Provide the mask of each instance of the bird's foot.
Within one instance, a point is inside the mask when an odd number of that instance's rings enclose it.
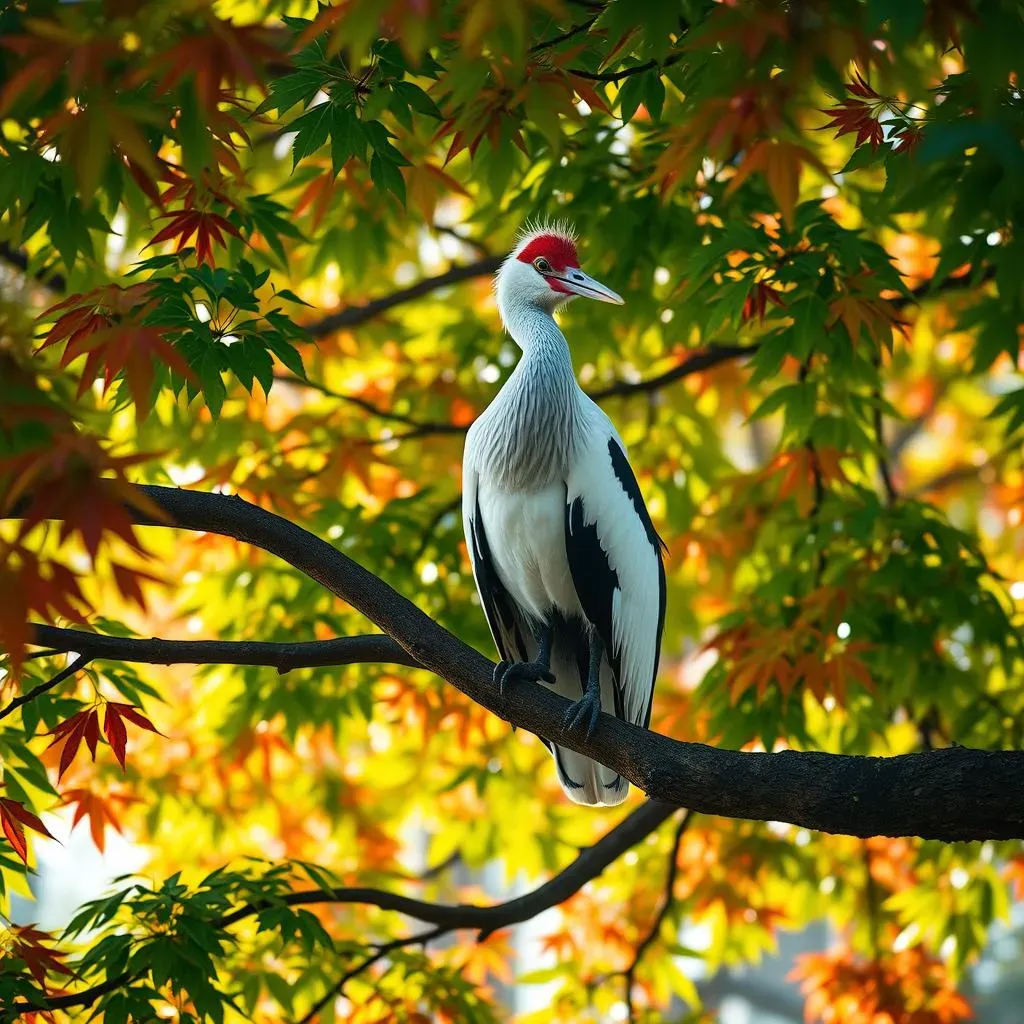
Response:
[[[503,694],[508,686],[517,682],[530,681],[544,681],[550,683],[555,683],[555,676],[545,665],[539,662],[510,662],[502,659],[495,667],[493,677],[499,688],[499,692]]]
[[[585,738],[589,740],[597,724],[601,711],[600,698],[594,694],[586,694],[570,707],[565,716],[564,725],[567,730],[572,731],[583,729]]]

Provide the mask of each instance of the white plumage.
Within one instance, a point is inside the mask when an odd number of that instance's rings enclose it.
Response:
[[[619,437],[605,413],[579,388],[573,372],[568,345],[552,314],[576,294],[618,304],[622,298],[580,271],[573,237],[563,226],[534,228],[524,235],[497,275],[498,305],[507,330],[523,350],[523,357],[499,394],[468,432],[464,458],[463,519],[477,586],[501,659],[495,679],[503,687],[519,679],[544,680],[557,692],[575,701],[568,722],[590,734],[602,709],[634,723],[648,726],[665,612],[665,584],[661,547]],[[611,770],[569,749],[551,746],[561,784],[573,802],[595,805],[621,803],[629,785]]]

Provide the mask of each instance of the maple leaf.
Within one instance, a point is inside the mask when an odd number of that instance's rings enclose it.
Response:
[[[37,983],[45,989],[47,976],[53,974],[76,977],[75,973],[65,964],[61,962],[69,954],[51,947],[55,940],[52,934],[30,925],[12,925],[7,937],[6,945],[10,955],[22,961]],[[44,1018],[54,1019],[44,1013]]]
[[[98,712],[95,706],[76,713],[61,723],[47,734],[55,737],[46,749],[60,745],[60,755],[58,773],[59,780],[70,766],[84,738],[94,761],[98,736]]]
[[[893,135],[893,140],[898,140],[894,148],[894,153],[913,153],[924,137],[924,133],[923,129],[915,125],[908,125]]]
[[[154,55],[145,67],[140,67],[127,81],[127,85],[134,87],[155,79],[158,92],[168,93],[182,82],[191,79],[194,84],[196,96],[205,114],[214,115],[222,98],[222,83],[233,91],[245,84],[264,87],[266,64],[282,56],[272,42],[273,32],[261,24],[239,26],[218,17],[210,10],[202,11],[203,25],[201,30],[182,37],[171,47]]]
[[[749,176],[756,171],[761,173],[778,205],[786,223],[792,227],[793,215],[798,197],[802,164],[810,165],[830,179],[829,172],[819,159],[805,147],[791,142],[761,140],[750,148],[725,190],[726,197],[734,193]]]
[[[741,315],[744,322],[756,319],[763,323],[769,302],[781,308],[786,308],[786,303],[780,291],[767,282],[760,282],[755,284],[745,300]]]
[[[13,676],[19,675],[31,634],[28,621],[34,613],[45,620],[62,617],[75,623],[85,624],[84,613],[91,609],[83,595],[75,573],[62,564],[39,556],[17,542],[0,546],[0,592],[3,596],[0,606],[0,643],[8,654]]]
[[[0,498],[5,508],[12,508],[20,499],[25,498],[20,535],[23,539],[36,525],[48,519],[62,520],[59,536],[62,542],[78,533],[92,559],[96,558],[104,534],[116,534],[139,554],[146,554],[136,535],[130,506],[156,517],[159,522],[170,522],[168,515],[130,484],[123,473],[127,468],[149,460],[151,455],[111,456],[96,439],[85,434],[54,436],[47,447],[29,449],[23,455],[0,459],[0,472],[8,475]]]
[[[72,828],[85,818],[88,818],[91,837],[98,850],[103,852],[105,848],[105,830],[108,825],[118,833],[122,833],[122,827],[113,807],[114,801],[124,805],[139,802],[140,798],[129,793],[111,792],[105,797],[84,788],[74,788],[63,791],[61,795],[65,805],[76,807],[72,822]]]
[[[123,377],[129,387],[138,416],[145,417],[150,409],[155,362],[161,362],[186,379],[195,380],[191,368],[167,338],[171,331],[171,327],[149,325],[144,322],[158,305],[152,297],[153,284],[143,283],[124,288],[111,284],[84,294],[76,294],[49,308],[39,318],[39,322],[53,321],[53,325],[38,348],[38,352],[63,344],[60,365],[65,367],[84,355],[85,359],[76,394],[81,398],[102,374],[104,395],[116,378]]]
[[[221,215],[208,211],[186,207],[181,210],[163,215],[170,219],[170,223],[166,225],[150,241],[145,248],[177,238],[176,252],[182,252],[194,234],[197,261],[201,264],[205,262],[213,267],[213,244],[216,243],[222,249],[226,247],[224,233],[242,238],[237,228]]]
[[[126,720],[141,728],[159,735],[163,735],[137,707],[124,703],[109,701],[105,705],[104,733],[122,769],[126,769],[125,754],[127,732],[124,722]]]
[[[0,798],[0,828],[20,859],[27,864],[27,845],[25,827],[49,838],[54,838],[37,815],[28,810],[22,802],[9,798]]]

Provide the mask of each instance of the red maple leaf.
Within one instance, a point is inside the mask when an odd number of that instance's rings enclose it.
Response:
[[[177,238],[176,252],[182,252],[194,234],[197,262],[215,265],[212,254],[214,242],[222,248],[226,247],[224,232],[241,239],[238,229],[224,217],[212,212],[187,207],[181,210],[164,215],[172,220],[147,244],[146,248],[172,239]]]
[[[128,704],[110,701],[106,704],[104,724],[104,733],[122,769],[126,768],[125,755],[127,733],[124,720],[130,721],[141,728],[159,735],[163,735],[138,708]]]
[[[22,802],[7,798],[0,798],[0,827],[20,859],[27,864],[27,845],[25,827],[50,838],[54,838],[37,815],[28,810]]]
[[[195,379],[191,369],[167,338],[172,328],[145,324],[145,318],[155,309],[156,301],[151,299],[152,284],[144,283],[125,288],[115,285],[108,285],[85,294],[76,294],[46,310],[39,319],[44,323],[60,312],[37,352],[64,343],[60,364],[64,368],[81,356],[86,356],[77,392],[80,398],[102,374],[104,395],[115,379],[122,376],[127,383],[138,413],[144,416],[149,411],[155,363],[159,361],[187,379]]]
[[[69,954],[46,945],[54,942],[54,938],[49,932],[41,930],[32,925],[17,926],[11,928],[10,952],[12,956],[23,961],[29,972],[40,986],[45,987],[47,974],[59,974],[75,977],[75,973],[61,961]],[[47,1019],[53,1020],[48,1014],[43,1014]]]
[[[73,788],[63,792],[62,797],[66,805],[77,807],[72,822],[72,828],[85,818],[88,818],[90,831],[94,844],[103,853],[105,846],[105,830],[108,825],[118,832],[122,832],[121,823],[113,808],[114,801],[124,805],[139,802],[140,798],[128,793],[112,792],[105,797],[84,788]]]
[[[94,707],[78,712],[59,724],[48,734],[55,736],[46,749],[62,744],[59,763],[58,780],[62,777],[74,759],[83,739],[85,739],[94,761],[98,736],[98,710]]]

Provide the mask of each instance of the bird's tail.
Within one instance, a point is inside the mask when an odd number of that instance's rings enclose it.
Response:
[[[553,744],[548,744],[555,761],[558,778],[568,797],[575,803],[594,806],[619,804],[627,798],[630,784],[615,771],[571,749]],[[586,660],[581,665],[576,653],[556,641],[550,666],[557,679],[550,689],[573,701],[579,700],[582,695],[582,682],[586,677]],[[613,712],[615,704],[611,669],[606,660],[602,667],[602,709]]]

